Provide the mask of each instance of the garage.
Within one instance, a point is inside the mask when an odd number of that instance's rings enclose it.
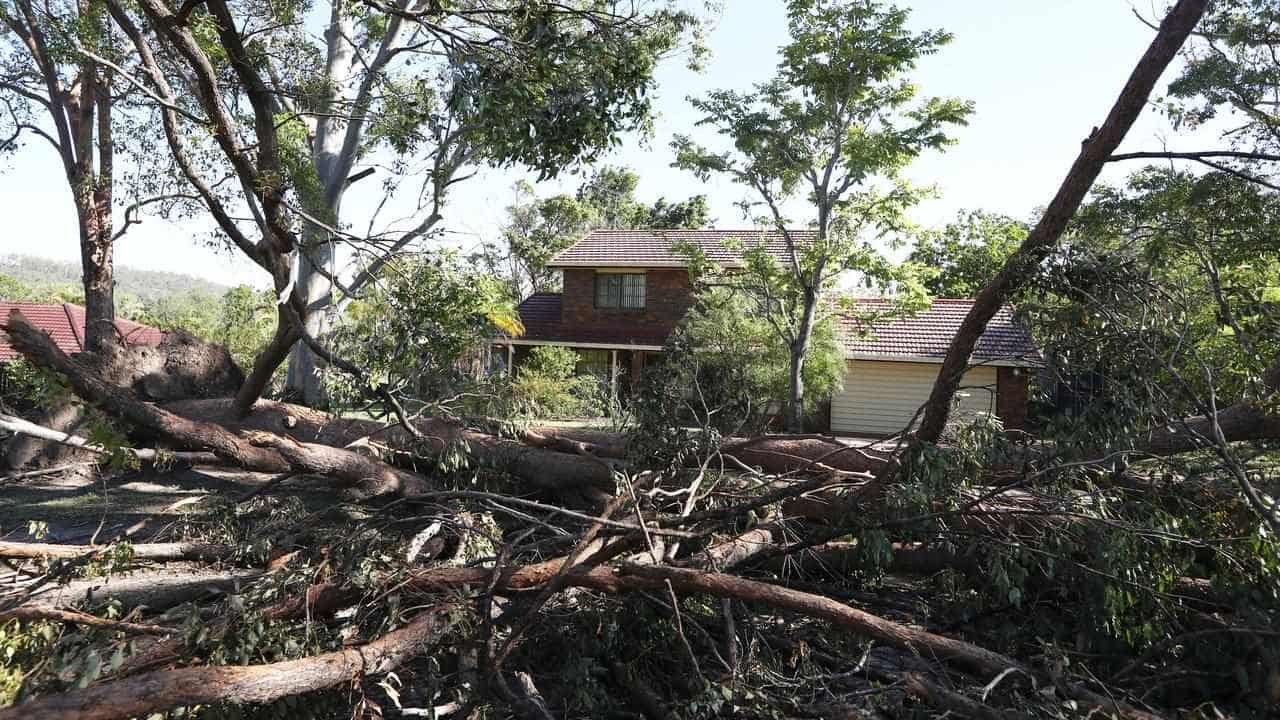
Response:
[[[843,389],[833,396],[831,407],[831,429],[834,433],[877,437],[895,434],[903,430],[927,399],[941,364],[930,362],[895,362],[864,360],[849,360]],[[996,367],[976,367],[966,372],[957,395],[958,404],[952,418],[959,418],[980,413],[995,414],[998,375]]]

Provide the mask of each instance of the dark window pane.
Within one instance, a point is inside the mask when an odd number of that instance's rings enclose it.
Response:
[[[621,291],[621,276],[612,274],[596,274],[596,306],[603,308],[615,308],[619,306]]]
[[[630,274],[624,276],[624,291],[622,299],[622,306],[628,308],[645,308],[645,284],[646,276],[642,274]]]

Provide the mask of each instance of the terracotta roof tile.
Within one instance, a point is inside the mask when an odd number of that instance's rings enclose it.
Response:
[[[749,248],[762,245],[781,260],[785,258],[786,246],[781,233],[756,230],[704,230],[663,229],[659,230],[595,230],[571,247],[559,253],[548,263],[548,267],[683,267],[687,265],[686,258],[673,250],[674,243],[687,242],[701,248],[712,261],[731,267],[739,265],[740,254],[725,247],[725,240],[734,240]],[[806,242],[814,236],[812,230],[789,230],[797,242]]]
[[[863,334],[864,322],[853,313],[837,316],[839,329],[838,336],[843,347],[849,354],[891,357],[942,359],[974,301],[963,299],[935,299],[929,308],[914,315],[902,316],[872,324],[871,332]],[[1014,318],[1013,308],[1007,305],[1001,308],[991,320],[976,346],[973,355],[974,361],[1022,362],[1029,366],[1040,364],[1042,357],[1027,329]],[[890,307],[888,301],[877,299],[857,299],[860,306],[870,309]]]
[[[82,306],[71,304],[0,303],[0,319],[7,319],[12,310],[18,310],[35,326],[49,334],[59,348],[70,355],[84,350],[83,340],[85,317],[85,310]],[[115,325],[118,332],[128,344],[158,345],[164,336],[161,330],[123,319],[116,319]],[[0,362],[8,362],[20,356],[10,344],[6,334],[0,332]]]

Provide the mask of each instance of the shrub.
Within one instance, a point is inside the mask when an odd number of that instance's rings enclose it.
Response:
[[[703,294],[668,341],[661,372],[647,374],[641,398],[641,422],[656,430],[675,421],[716,430],[724,434],[750,434],[763,429],[780,411],[789,392],[789,351],[759,314],[750,311],[743,299],[729,292],[714,290]],[[829,318],[816,324],[804,370],[806,414],[814,416],[839,386],[843,376],[844,362]]]
[[[576,352],[566,347],[550,346],[537,346],[518,370],[512,384],[512,393],[516,412],[522,415],[551,419],[598,417],[605,413],[609,393],[607,381],[590,374],[575,374],[579,358]]]

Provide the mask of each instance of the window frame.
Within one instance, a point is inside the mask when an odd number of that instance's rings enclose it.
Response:
[[[597,271],[594,276],[593,304],[596,309],[636,312],[644,311],[647,307],[647,272],[622,272],[614,273]],[[634,305],[627,304],[629,298],[634,300],[637,296],[640,304]],[[627,278],[632,278],[630,286]],[[612,282],[616,278],[616,283]]]

